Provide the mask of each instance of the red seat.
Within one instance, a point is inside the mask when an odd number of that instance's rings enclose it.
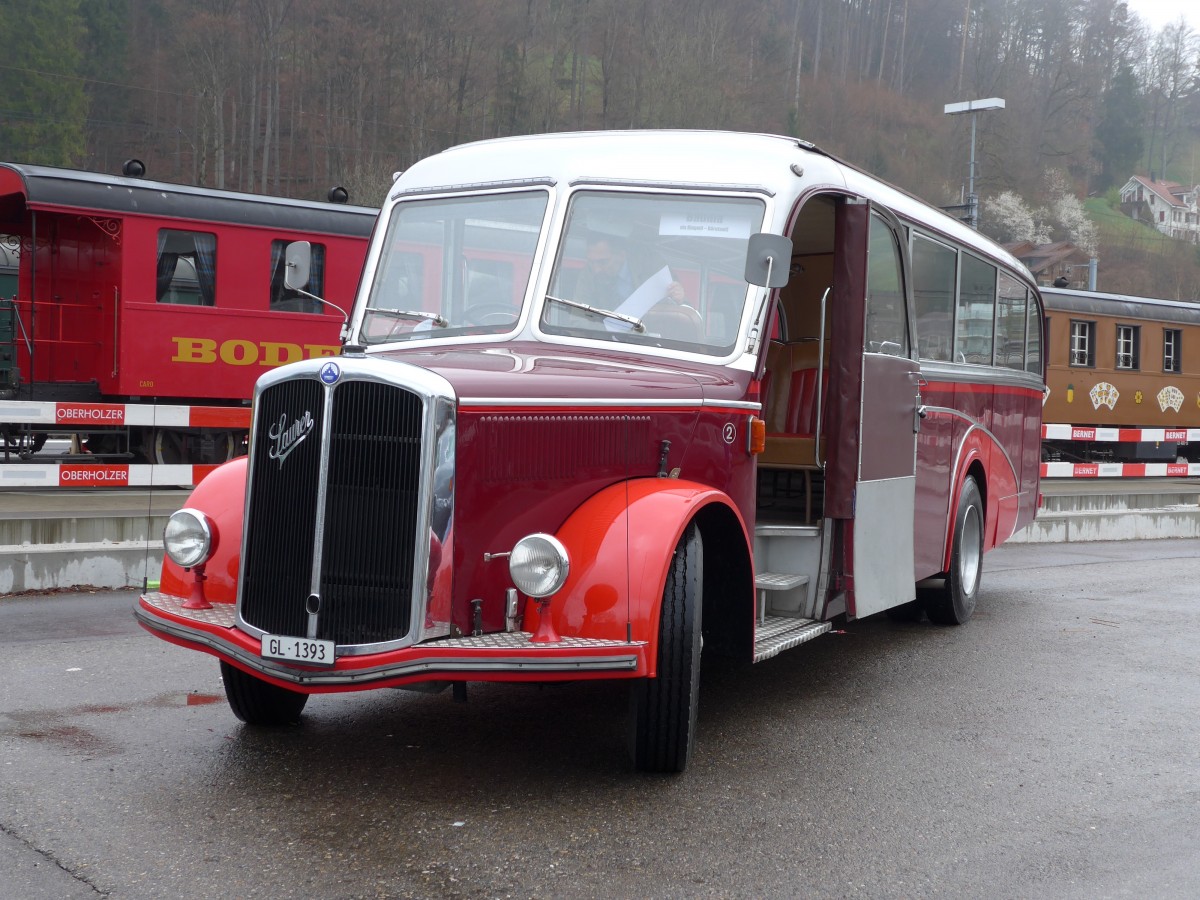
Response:
[[[785,422],[786,434],[813,437],[817,428],[817,396],[818,370],[814,368],[797,369],[792,374]],[[823,407],[827,396],[828,375],[826,371],[821,379],[821,403]]]

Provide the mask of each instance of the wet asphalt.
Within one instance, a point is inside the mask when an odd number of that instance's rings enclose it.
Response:
[[[780,897],[1200,897],[1200,548],[1192,541],[1169,541],[1011,546],[987,555],[979,612],[965,628],[947,628],[869,617],[753,668],[706,659],[702,679],[698,744],[691,766],[682,777],[647,777],[631,772],[624,758],[625,690],[615,684],[471,685],[469,702],[399,691],[313,697],[301,725],[275,732],[241,726],[225,705],[215,659],[156,640],[133,623],[131,592],[54,594],[0,598],[0,898]]]

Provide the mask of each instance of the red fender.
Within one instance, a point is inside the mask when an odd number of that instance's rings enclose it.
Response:
[[[188,498],[185,506],[199,510],[209,517],[216,526],[217,546],[214,554],[205,567],[204,597],[211,603],[235,603],[243,526],[247,468],[247,457],[239,457],[216,468],[199,483]],[[190,593],[194,580],[192,575],[164,556],[160,585],[162,593],[185,597]]]
[[[1017,475],[1005,454],[997,445],[994,437],[983,428],[975,427],[968,431],[959,450],[944,547],[943,571],[949,571],[953,542],[953,533],[962,487],[970,467],[977,459],[983,467],[985,484],[978,485],[986,497],[984,551],[993,549],[1012,534],[1016,514],[1015,504],[1003,504],[1001,499],[1015,496],[1017,488]]]
[[[602,639],[646,641],[653,676],[661,601],[672,553],[689,522],[706,506],[719,502],[734,511],[749,547],[745,524],[727,495],[708,486],[678,479],[644,478],[615,484],[595,494],[572,514],[555,534],[568,551],[571,571],[562,589],[552,598],[549,608],[554,628],[560,635]],[[532,603],[527,606],[526,630],[535,631],[538,623],[536,608]]]

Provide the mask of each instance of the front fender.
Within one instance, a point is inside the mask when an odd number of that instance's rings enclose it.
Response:
[[[646,478],[618,483],[602,490],[578,507],[555,534],[568,551],[571,569],[563,588],[550,600],[549,611],[555,631],[564,636],[647,642],[653,675],[661,602],[671,556],[685,529],[701,509],[716,503],[726,506],[736,517],[748,546],[745,524],[727,495],[703,484],[674,479]],[[535,631],[539,620],[534,603],[529,605],[526,628]],[[710,559],[715,559],[718,548],[710,549]]]
[[[184,505],[201,511],[211,519],[216,527],[217,543],[216,551],[205,567],[204,597],[211,603],[235,603],[243,528],[247,467],[247,457],[239,457],[216,468],[197,485]],[[166,594],[187,597],[192,589],[193,576],[164,555],[159,591]]]

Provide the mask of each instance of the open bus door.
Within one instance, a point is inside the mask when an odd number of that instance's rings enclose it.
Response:
[[[853,522],[844,522],[847,613],[862,617],[915,599],[913,517],[916,497],[916,431],[919,425],[919,367],[911,352],[910,313],[900,225],[891,214],[864,201],[847,200],[837,205],[831,367],[830,434],[842,435],[830,457],[827,478],[827,516]]]

